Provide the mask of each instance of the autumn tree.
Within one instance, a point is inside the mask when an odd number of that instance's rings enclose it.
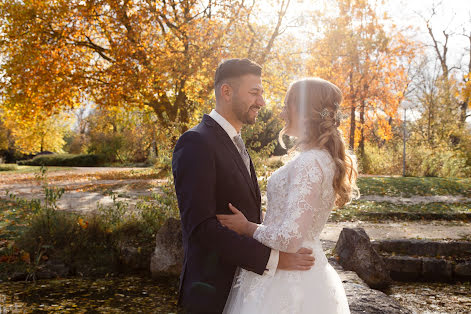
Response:
[[[459,85],[459,94],[460,116],[460,121],[463,127],[465,125],[467,118],[471,116],[468,112],[471,106],[471,31],[467,34],[463,33],[462,35],[467,38],[469,43],[468,54],[468,66],[463,76],[463,80]]]
[[[331,81],[340,87],[344,95],[342,109],[349,117],[349,125],[344,124],[342,127],[347,135],[350,149],[358,147],[359,157],[364,157],[365,142],[369,133],[373,133],[386,140],[392,137],[391,129],[393,122],[398,119],[397,113],[399,105],[403,98],[408,85],[407,67],[414,55],[414,45],[398,31],[385,32],[384,19],[377,16],[374,6],[367,1],[361,0],[337,0],[334,13],[319,12],[316,16],[325,30],[319,38],[314,40],[310,52],[308,67],[309,74],[323,78]],[[391,33],[396,35],[387,35]]]
[[[68,115],[64,114],[58,114],[50,116],[43,115],[34,120],[34,123],[25,124],[20,121],[5,119],[5,126],[11,134],[14,144],[15,149],[24,154],[34,154],[40,152],[48,151],[62,153],[64,152],[63,147],[65,143],[64,138],[71,128],[71,121]]]
[[[196,0],[166,1],[145,0],[105,1],[92,0],[84,1],[30,1],[6,0],[0,6],[0,19],[4,23],[1,52],[5,59],[2,66],[4,107],[15,117],[24,121],[31,119],[39,112],[49,114],[77,106],[91,100],[100,107],[149,107],[154,111],[162,128],[169,128],[177,122],[183,124],[183,129],[196,121],[198,111],[208,107],[207,99],[212,92],[214,70],[221,59],[228,56],[239,55],[240,33],[247,33],[247,27],[258,30],[255,25],[247,25],[245,17],[251,14],[251,9],[242,2],[235,0],[201,2]],[[262,50],[255,60],[263,64],[269,55],[277,36],[281,22],[277,21],[273,27],[266,26],[265,33],[268,37],[252,34],[250,45]],[[282,1],[280,15],[282,20],[288,1]]]

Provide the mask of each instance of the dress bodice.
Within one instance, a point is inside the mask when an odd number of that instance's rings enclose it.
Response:
[[[313,149],[299,153],[285,165],[274,172],[268,180],[267,191],[267,212],[263,224],[258,227],[254,235],[256,239],[270,247],[289,252],[294,252],[301,247],[302,242],[318,238],[334,205],[335,195],[332,184],[335,171],[335,165],[330,154],[325,150]]]

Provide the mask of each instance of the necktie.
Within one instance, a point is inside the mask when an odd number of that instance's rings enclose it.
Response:
[[[243,140],[240,135],[236,135],[233,139],[238,149],[244,163],[248,171],[248,172],[250,176],[250,158],[248,154]]]

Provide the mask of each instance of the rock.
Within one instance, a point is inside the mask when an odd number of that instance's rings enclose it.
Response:
[[[137,271],[144,270],[148,269],[148,266],[150,261],[149,254],[145,255],[140,249],[128,244],[124,244],[120,246],[120,252],[119,257],[121,265],[123,270],[128,271]]]
[[[344,283],[345,292],[346,292],[351,313],[359,313],[380,314],[389,313],[387,314],[398,313],[413,313],[408,309],[403,307],[398,302],[382,292],[358,284],[350,283]]]
[[[65,264],[61,262],[51,260],[50,262],[46,263],[46,268],[48,269],[56,275],[56,277],[64,278],[68,276],[70,271],[69,267]]]
[[[392,279],[402,281],[413,281],[417,280],[421,277],[422,273],[422,259],[406,256],[389,256],[383,257],[383,261],[384,260],[392,278]]]
[[[382,289],[390,285],[391,279],[385,263],[383,260],[373,248],[370,242],[370,240],[363,228],[343,228],[341,232],[335,248],[335,252],[338,256],[340,265],[345,269],[355,271],[371,288]]]
[[[9,280],[14,281],[21,281],[26,280],[27,276],[28,278],[28,273],[24,272],[15,272],[10,276],[8,278]]]
[[[412,239],[410,242],[409,253],[410,255],[429,256],[436,256],[439,249],[441,243],[439,242],[427,240],[423,240]]]
[[[337,272],[342,280],[347,297],[351,313],[371,313],[376,314],[391,313],[395,314],[404,313],[412,313],[409,309],[402,307],[397,301],[380,291],[369,288],[361,278],[354,272],[344,270],[332,257],[329,262]]]
[[[467,241],[437,241],[413,239],[397,239],[393,240],[374,241],[373,247],[379,251],[391,253],[392,252],[403,255],[411,255],[428,256],[432,257],[437,256],[449,256],[466,258],[471,256],[471,242]]]
[[[433,258],[427,257],[422,258],[423,263],[422,270],[422,275],[425,280],[430,281],[452,281],[452,262],[442,259]]]
[[[150,269],[153,277],[172,275],[179,275],[181,271],[182,267],[184,254],[182,240],[181,224],[179,220],[173,218],[169,218],[160,229],[156,236],[156,246],[153,254],[151,258]]]
[[[471,262],[464,262],[462,263],[457,263],[454,267],[454,276],[458,279],[463,279],[470,280],[471,278]]]
[[[379,251],[388,252],[394,252],[398,254],[410,255],[410,252],[411,240],[407,239],[385,239],[387,240],[375,241],[373,243],[374,247],[379,253]]]
[[[34,274],[34,278],[37,280],[53,279],[57,277],[54,272],[46,268],[45,269],[39,270]]]
[[[451,242],[447,242],[441,243],[441,244],[438,249],[436,255],[445,256],[450,256],[458,258],[467,258],[471,257],[471,242],[467,241],[453,241]]]
[[[35,279],[47,279],[64,278],[68,276],[69,274],[69,267],[60,261],[56,260],[48,260],[45,264],[41,265],[40,269],[36,271],[35,275]]]

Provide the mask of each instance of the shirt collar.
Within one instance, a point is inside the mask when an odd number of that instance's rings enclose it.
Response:
[[[222,116],[215,110],[214,109],[210,112],[209,116],[215,120],[225,131],[229,136],[232,140],[235,136],[239,135],[238,134],[235,128]]]

